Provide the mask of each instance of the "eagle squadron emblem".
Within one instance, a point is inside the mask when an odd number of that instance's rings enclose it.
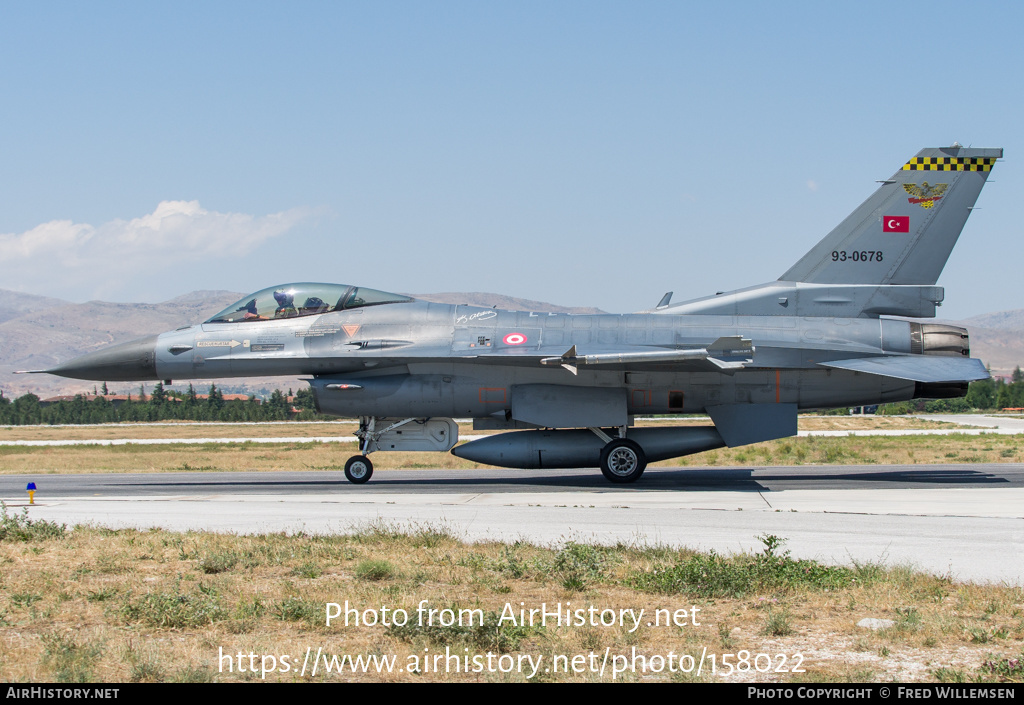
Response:
[[[948,188],[948,184],[942,183],[931,185],[927,182],[923,182],[919,187],[917,184],[902,184],[905,191],[912,196],[907,202],[919,205],[923,208],[932,208],[937,200],[940,200],[942,196]]]

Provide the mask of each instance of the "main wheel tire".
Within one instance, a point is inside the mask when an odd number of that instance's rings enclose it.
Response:
[[[647,462],[645,454],[640,446],[634,441],[620,438],[613,440],[606,445],[602,451],[600,459],[601,470],[606,479],[614,483],[631,483],[640,478],[646,467]]]
[[[373,471],[373,466],[371,461],[366,456],[353,456],[346,462],[344,471],[347,479],[354,484],[361,484],[365,483],[371,478]]]

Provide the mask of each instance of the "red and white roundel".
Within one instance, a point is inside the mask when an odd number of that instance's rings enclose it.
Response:
[[[510,333],[503,337],[503,342],[508,345],[521,345],[527,342],[527,337],[520,333]]]

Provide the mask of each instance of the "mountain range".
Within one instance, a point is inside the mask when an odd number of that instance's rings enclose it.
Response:
[[[43,375],[13,375],[14,370],[46,368],[107,345],[192,324],[206,319],[243,297],[244,293],[225,291],[194,291],[161,303],[117,303],[94,301],[79,304],[52,298],[0,289],[0,294],[9,306],[0,308],[0,388],[5,396],[12,398],[31,391],[43,397],[94,390],[94,383]],[[995,375],[1009,375],[1016,366],[1024,364],[1024,308],[979,315],[960,321],[941,321],[967,327],[971,336],[972,355],[984,361]],[[413,294],[416,298],[443,303],[466,304],[504,309],[585,314],[602,312],[594,308],[568,307],[485,292],[444,292],[429,294]],[[263,394],[276,389],[298,389],[304,384],[294,377],[212,380],[225,391]],[[135,383],[111,383],[110,392],[136,392],[140,386]],[[197,381],[196,388],[204,391],[211,381]]]

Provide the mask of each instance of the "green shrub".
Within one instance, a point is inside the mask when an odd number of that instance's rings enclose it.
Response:
[[[28,507],[23,508],[22,514],[10,514],[5,503],[0,502],[0,541],[21,541],[25,542],[65,537],[67,529],[66,525],[43,520],[33,520],[28,517]]]
[[[856,573],[848,568],[827,566],[808,560],[791,559],[788,551],[778,555],[777,550],[785,540],[772,535],[758,537],[766,548],[755,556],[724,557],[712,551],[706,555],[697,555],[665,568],[633,573],[626,583],[642,590],[668,594],[682,593],[705,598],[728,597],[741,598],[755,591],[790,588],[833,589],[855,583]]]
[[[558,576],[563,587],[568,590],[583,590],[591,583],[604,579],[605,572],[612,562],[612,558],[608,550],[599,546],[569,542],[556,554],[553,564],[554,573]]]

